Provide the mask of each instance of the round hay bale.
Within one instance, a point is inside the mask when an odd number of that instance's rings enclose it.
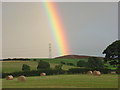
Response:
[[[19,76],[18,79],[19,82],[25,82],[26,81],[26,77],[24,76]]]
[[[95,71],[97,70],[93,71],[93,75],[95,75],[97,71]]]
[[[6,77],[6,80],[13,80],[13,76],[11,75],[10,75]]]
[[[92,71],[88,71],[87,74],[92,75]]]
[[[100,71],[95,71],[94,70],[93,75],[98,76],[102,75],[101,74]]]
[[[41,73],[40,76],[46,76],[46,73]]]

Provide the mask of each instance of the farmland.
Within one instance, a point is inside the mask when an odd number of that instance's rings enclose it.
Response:
[[[87,59],[37,59],[35,62],[32,58],[30,61],[3,61],[2,64],[2,71],[7,73],[21,71],[22,69],[22,65],[25,64],[29,65],[31,68],[31,70],[36,70],[37,69],[38,61],[42,60],[50,63],[50,67],[52,68],[56,67],[54,66],[60,64],[61,60],[62,61],[66,63],[72,63],[75,65],[73,66],[67,65],[63,65],[62,69],[65,70],[67,70],[71,68],[80,68],[78,67],[77,66],[77,62],[81,60],[86,61],[87,63]],[[104,64],[108,66],[108,68],[115,69],[115,68],[111,66],[107,63],[108,64]]]
[[[2,71],[8,73],[21,71],[22,69],[22,65],[25,64],[29,65],[31,68],[31,70],[36,70],[37,68],[38,62],[36,61],[31,61],[33,60],[29,61],[3,61],[2,64]],[[60,64],[60,61],[55,60],[57,61],[53,60],[43,60],[49,62],[52,69],[53,67],[54,69],[55,65]],[[76,66],[63,65],[62,69],[67,70],[71,68],[75,68]],[[74,62],[75,64],[75,61],[71,61]],[[63,61],[63,60],[62,59],[62,61]]]
[[[26,82],[21,83],[17,81],[17,77],[13,77],[15,78],[12,80],[10,80],[2,79],[2,87],[5,88],[117,88],[118,86],[118,76],[117,74],[111,75],[113,74],[102,74],[101,76],[97,76],[84,74],[65,74],[61,75],[56,75],[38,76],[34,76],[26,77]],[[76,66],[78,61],[81,60],[83,60],[87,62],[87,59],[39,59],[35,60],[31,59],[30,61],[3,61],[2,64],[2,68],[3,72],[8,73],[17,72],[22,71],[22,65],[25,64],[29,65],[31,68],[31,70],[37,70],[38,61],[42,60],[50,63],[50,67],[53,68],[55,68],[55,65],[57,65],[61,63],[61,61],[65,62],[66,63],[72,63],[75,65],[73,66],[72,66],[64,64],[62,68],[63,70],[67,70],[71,68],[81,68]],[[113,68],[110,66],[109,64],[109,68]]]
[[[45,76],[29,77],[26,78],[26,82],[24,82],[22,83],[17,81],[17,78],[14,78],[14,80],[10,80],[10,81],[4,79],[2,80],[3,86],[3,88],[117,88],[118,86],[118,76],[116,75],[110,75],[108,74],[104,75],[104,74],[100,76],[96,76],[83,74],[76,74],[74,75],[59,75]]]

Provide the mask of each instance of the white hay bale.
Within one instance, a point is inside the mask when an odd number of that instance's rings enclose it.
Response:
[[[26,77],[24,76],[19,76],[18,79],[19,82],[25,82],[26,81]]]
[[[10,75],[6,77],[6,80],[13,80],[13,76],[11,75]]]
[[[101,74],[100,71],[95,71],[94,70],[93,75],[98,76],[102,75]]]
[[[40,76],[46,76],[46,73],[41,73]]]
[[[87,74],[92,75],[92,71],[88,71]]]

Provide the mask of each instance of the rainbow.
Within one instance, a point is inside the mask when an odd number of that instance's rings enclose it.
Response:
[[[59,13],[55,4],[55,2],[43,2],[43,5],[45,9],[45,11],[47,15],[47,18],[50,20],[48,20],[50,24],[51,28],[55,41],[58,51],[58,54],[62,56],[63,55],[69,55],[70,54],[68,45],[66,36],[65,31],[65,29],[63,25],[62,26],[61,16],[60,18]]]

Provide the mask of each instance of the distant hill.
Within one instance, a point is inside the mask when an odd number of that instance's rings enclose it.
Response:
[[[64,56],[57,57],[54,59],[89,59],[87,58],[92,57],[94,56],[90,56],[78,55],[66,55]],[[99,57],[97,58],[103,59],[105,57]]]

